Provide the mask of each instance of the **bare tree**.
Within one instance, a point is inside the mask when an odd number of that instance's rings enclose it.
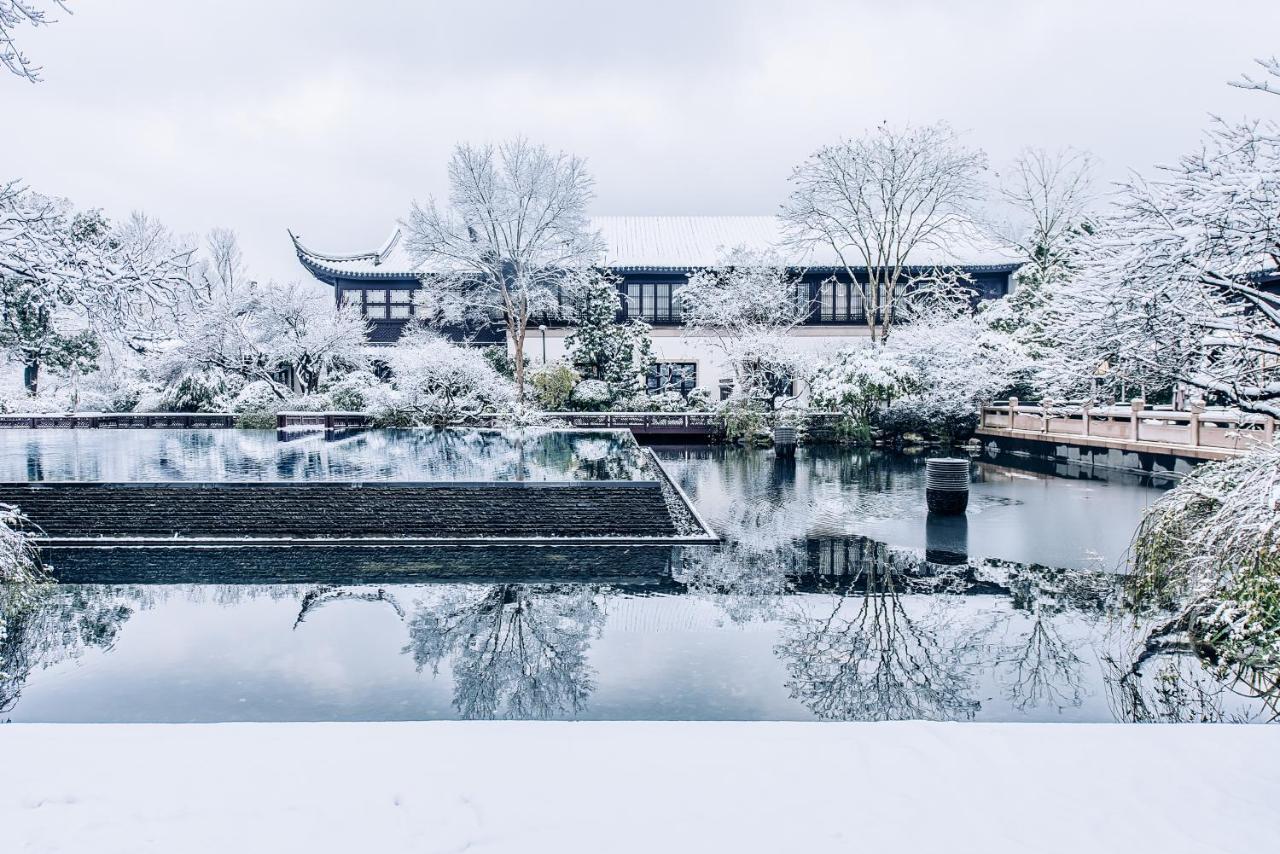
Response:
[[[585,210],[593,195],[593,182],[582,159],[516,138],[497,146],[458,145],[449,164],[449,200],[447,208],[430,199],[424,206],[415,202],[405,225],[408,249],[422,267],[427,284],[418,294],[418,312],[431,323],[477,326],[502,322],[513,351],[520,402],[524,399],[524,348],[528,328],[533,318],[572,316],[575,292],[584,284],[587,271],[600,260],[604,246],[598,234],[590,230]]]
[[[862,302],[873,341],[883,340],[891,329],[895,299],[905,287],[913,254],[924,248],[945,246],[958,230],[971,227],[967,212],[980,195],[978,176],[987,164],[983,152],[965,147],[954,130],[942,124],[896,129],[883,124],[863,137],[823,147],[792,171],[793,190],[782,211],[788,240],[799,249],[830,248],[849,277],[861,291]]]
[[[38,27],[53,23],[48,12],[55,6],[69,13],[69,9],[62,0],[51,0],[46,4],[40,0],[0,0],[0,63],[11,72],[33,83],[40,82],[40,67],[34,65],[18,47],[16,41],[15,30],[22,26]]]
[[[1090,209],[1095,199],[1093,180],[1095,160],[1088,152],[1067,148],[1059,150],[1025,149],[1015,160],[1002,188],[1003,197],[1026,219],[1025,229],[1011,237],[1029,263],[1041,272],[1042,277],[1049,276],[1052,269],[1069,263],[1078,237],[1085,228],[1090,217]]]
[[[1094,217],[1091,209],[1095,198],[1093,188],[1094,159],[1086,152],[1068,148],[1050,152],[1044,149],[1025,149],[1015,160],[1000,190],[1019,220],[1005,237],[1018,248],[1026,263],[1015,273],[1016,287],[1008,300],[994,307],[987,318],[991,325],[1013,336],[1035,356],[1050,344],[1044,315],[1052,293],[1080,268],[1087,236],[1094,230]]]

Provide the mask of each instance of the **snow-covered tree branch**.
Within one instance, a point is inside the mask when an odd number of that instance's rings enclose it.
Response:
[[[408,248],[423,270],[424,286],[418,293],[418,315],[437,324],[473,327],[502,322],[513,350],[517,387],[523,401],[524,346],[529,326],[539,318],[571,318],[576,291],[585,283],[587,272],[602,259],[603,245],[598,235],[590,230],[585,210],[593,195],[593,183],[583,159],[549,150],[520,138],[495,146],[458,145],[449,164],[449,198],[447,207],[431,200],[424,204],[414,203],[405,225]]]
[[[906,285],[904,275],[919,249],[945,246],[960,231],[971,227],[970,211],[981,196],[978,175],[986,167],[986,155],[963,145],[958,134],[945,124],[897,129],[882,125],[864,137],[822,147],[792,171],[792,192],[782,211],[789,241],[802,251],[822,247],[833,251],[850,280],[857,283],[873,341],[884,340],[893,322],[895,301]]]
[[[115,346],[142,353],[170,330],[189,290],[188,265],[190,253],[160,224],[140,213],[116,227],[97,210],[76,211],[67,200],[41,196],[11,183],[0,187],[0,346],[23,364],[28,392],[38,392],[41,367],[83,373],[92,369],[103,350]]]
[[[70,9],[63,0],[0,0],[0,63],[12,73],[33,83],[39,82],[41,68],[37,66],[22,52],[17,43],[17,32],[20,28],[45,26],[55,21],[49,15],[55,8],[70,13]]]
[[[1137,178],[1124,185],[1114,208],[1090,243],[1088,263],[1057,290],[1047,310],[1056,352],[1046,368],[1045,383],[1051,391],[1086,392],[1096,377],[1105,384],[1167,388],[1179,383],[1247,410],[1280,415],[1280,297],[1263,285],[1280,268],[1280,127],[1274,120],[1233,123],[1215,119],[1200,151],[1187,155],[1149,181]]]
[[[719,266],[694,272],[678,293],[686,335],[709,337],[723,354],[734,372],[734,398],[770,410],[796,397],[795,381],[808,379],[808,360],[787,334],[804,321],[810,310],[807,295],[802,295],[800,277],[787,267],[779,255],[737,247],[728,251]]]

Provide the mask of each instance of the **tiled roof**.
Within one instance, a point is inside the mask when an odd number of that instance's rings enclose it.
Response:
[[[819,247],[801,257],[783,247],[781,221],[775,216],[600,216],[590,220],[606,242],[605,265],[622,272],[682,270],[712,266],[720,262],[727,251],[740,247],[756,250],[777,249],[795,266],[815,267],[840,266],[834,251]],[[917,248],[907,260],[911,266],[1014,267],[1020,262],[1012,248],[984,234],[977,226],[967,225],[952,229],[945,238]],[[290,233],[301,261],[314,272],[367,278],[406,277],[430,271],[411,262],[397,229],[379,251],[346,255],[331,255],[312,252]]]

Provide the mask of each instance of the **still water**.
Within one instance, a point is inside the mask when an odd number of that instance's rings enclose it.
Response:
[[[1168,485],[1121,473],[1101,479],[1079,471],[1034,471],[1026,463],[985,460],[976,466],[969,514],[958,520],[930,520],[924,509],[922,458],[838,449],[802,449],[793,462],[756,449],[659,447],[657,453],[725,541],[720,548],[543,550],[537,549],[293,550],[65,555],[64,580],[12,626],[0,649],[0,719],[40,721],[382,720],[460,718],[875,720],[912,718],[992,721],[1271,720],[1275,702],[1232,674],[1210,672],[1183,649],[1145,651],[1119,605],[1125,551],[1144,508]]]
[[[41,429],[0,429],[0,482],[89,481],[93,482],[356,481],[495,481],[652,480],[652,474],[645,469],[643,452],[627,432],[598,430],[395,429],[354,431],[348,435],[326,438],[323,431],[126,429]]]

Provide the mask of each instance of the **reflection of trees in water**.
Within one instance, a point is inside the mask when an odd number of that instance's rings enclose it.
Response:
[[[1210,651],[1195,648],[1175,623],[1157,621],[1154,625],[1146,622],[1135,623],[1117,646],[1120,651],[1104,657],[1104,681],[1112,713],[1119,720],[1129,722],[1272,722],[1280,720],[1280,673],[1214,660]]]
[[[901,594],[914,585],[873,549],[872,556],[850,556],[854,572],[823,611],[813,616],[798,607],[785,619],[781,638],[775,650],[788,669],[787,690],[819,718],[869,720],[930,719],[971,719],[981,706],[971,695],[983,630],[964,625],[948,596],[916,601],[923,606],[916,614],[905,606]]]
[[[0,584],[0,608],[5,614],[4,628],[0,635],[0,714],[16,707],[25,683],[32,673],[65,661],[78,658],[88,649],[110,649],[121,627],[133,614],[137,603],[130,591],[111,588],[51,586],[41,589],[19,606],[14,607],[17,590]]]
[[[605,617],[596,588],[587,586],[567,588],[520,585],[450,587],[438,601],[420,604],[409,620],[409,643],[404,650],[412,654],[419,669],[428,668],[438,674],[442,661],[450,660],[454,686],[454,705],[460,716],[467,719],[487,718],[539,719],[576,716],[584,707],[594,686],[594,673],[587,660],[588,644],[598,635]]]
[[[996,676],[1012,706],[1019,710],[1051,706],[1061,709],[1080,706],[1083,700],[1083,685],[1081,675],[1083,661],[1077,652],[1081,642],[1065,640],[1054,621],[1037,608],[1031,616],[1029,630],[1002,646],[997,651]]]
[[[176,586],[128,585],[50,585],[37,588],[34,594],[24,592],[21,604],[17,604],[18,589],[9,585],[0,585],[0,611],[5,618],[0,637],[0,713],[13,710],[31,673],[79,658],[91,649],[110,651],[126,622],[134,615],[176,595],[194,603],[210,602],[223,607],[262,597],[277,599],[299,596],[300,587],[279,585],[198,585]]]
[[[1028,627],[1024,632],[1012,634],[997,650],[996,678],[1013,707],[1020,710],[1043,707],[1080,707],[1084,696],[1082,674],[1084,663],[1078,651],[1085,641],[1067,638],[1061,633],[1059,616],[1070,611],[1074,622],[1096,623],[1115,604],[1120,588],[1119,578],[1111,574],[1006,564],[1009,593],[1013,608],[1028,615]]]

